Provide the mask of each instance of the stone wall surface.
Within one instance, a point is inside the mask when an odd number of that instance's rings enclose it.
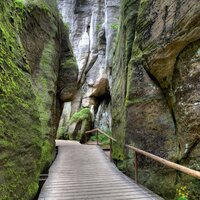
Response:
[[[110,102],[111,72],[111,65],[112,57],[109,56],[113,50],[115,36],[117,31],[119,18],[119,0],[111,0],[107,1],[101,0],[86,0],[82,1],[78,0],[74,1],[66,0],[59,0],[58,7],[60,12],[63,17],[64,22],[68,25],[70,34],[70,39],[74,53],[76,57],[79,71],[78,80],[78,91],[72,101],[71,112],[71,116],[75,113],[80,111],[81,108],[90,108],[93,121],[92,123],[106,131],[111,131],[111,111]],[[61,120],[64,122],[60,125],[61,129],[68,134],[73,134],[74,130],[80,129],[77,124],[69,125],[66,120]],[[63,112],[62,119],[67,115]]]
[[[0,199],[5,200],[29,200],[33,199],[38,189],[39,176],[42,171],[47,168],[54,158],[54,154],[55,138],[61,109],[60,98],[63,89],[68,87],[73,92],[76,87],[77,67],[71,65],[66,61],[73,60],[73,56],[69,45],[65,43],[65,49],[61,45],[61,40],[67,40],[67,31],[59,17],[55,1],[28,1],[8,0],[0,2],[0,153]],[[70,75],[70,79],[65,76],[63,72],[66,68]],[[67,79],[69,86],[61,84],[63,79]]]
[[[131,176],[132,172],[133,164],[133,154],[129,151],[124,151],[123,144],[128,143],[169,160],[177,162],[194,169],[199,170],[199,112],[199,82],[197,77],[199,76],[199,32],[200,26],[199,22],[200,12],[199,2],[195,0],[191,1],[162,1],[131,0],[127,1],[121,1],[121,13],[120,26],[117,39],[117,45],[114,52],[112,76],[112,111],[113,125],[112,129],[113,135],[122,143],[115,146],[113,155],[115,159],[124,161],[119,164],[123,168],[127,167]],[[197,199],[200,195],[198,189],[200,183],[196,180],[183,174],[167,169],[160,165],[141,156],[139,159],[139,178],[140,182],[156,192],[162,195],[167,199],[173,199],[176,193],[175,189],[181,185],[186,185],[189,192],[190,199]]]

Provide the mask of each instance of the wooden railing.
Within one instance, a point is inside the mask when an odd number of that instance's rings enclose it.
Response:
[[[178,164],[167,160],[155,155],[140,149],[130,145],[125,144],[125,147],[130,149],[134,151],[135,153],[134,167],[135,175],[135,181],[138,182],[138,154],[139,154],[143,155],[160,163],[168,167],[182,172],[198,179],[200,179],[200,172],[189,168]],[[97,144],[98,146],[99,144],[99,133],[104,135],[110,139],[110,158],[112,161],[112,148],[113,142],[116,142],[117,144],[117,140],[98,128],[96,128],[86,132],[86,134],[96,132]]]
[[[104,135],[108,138],[110,139],[110,159],[112,162],[112,150],[113,142],[117,142],[117,140],[110,136],[106,133],[100,129],[98,128],[96,128],[89,131],[86,131],[86,134],[96,132],[97,144],[98,146],[99,144],[99,133]]]

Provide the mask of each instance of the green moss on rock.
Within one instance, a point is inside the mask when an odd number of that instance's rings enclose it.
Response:
[[[58,47],[57,28],[58,20],[51,11],[48,4],[44,1],[30,1],[9,0],[0,2],[0,101],[0,161],[1,165],[0,172],[0,199],[5,200],[28,200],[33,199],[38,189],[39,175],[42,169],[46,167],[53,160],[54,135],[56,124],[52,115],[55,114],[56,92],[56,82],[58,71]],[[41,33],[40,37],[35,37],[37,33]],[[27,28],[31,24],[32,29]],[[37,48],[31,44],[36,44]],[[33,58],[35,54],[37,59]],[[41,82],[36,84],[37,80]],[[45,72],[42,75],[41,71]],[[40,51],[36,52],[38,48]]]
[[[60,66],[58,82],[58,93],[59,91],[60,98],[62,101],[67,102],[72,101],[74,96],[77,89],[77,82],[78,70],[78,66],[75,57],[73,56],[73,52],[70,44],[69,37],[69,32],[68,28],[66,24],[60,23],[61,25],[61,46],[62,52],[61,50]]]
[[[39,129],[40,125],[35,96],[32,90],[32,84],[31,77],[28,73],[30,72],[30,68],[26,62],[25,53],[18,35],[22,27],[24,8],[20,1],[8,1],[0,2],[0,12],[4,14],[0,15],[0,75],[0,119],[1,123],[0,136],[0,149],[1,153],[0,158],[1,167],[0,172],[0,193],[1,199],[31,199],[34,195],[36,191],[33,192],[32,187],[30,184],[37,185],[39,172],[39,168],[38,168],[42,144],[39,139],[40,135]],[[36,129],[32,129],[33,119]],[[34,159],[30,158],[34,155]]]
[[[69,124],[71,124],[75,122],[77,123],[86,119],[89,119],[91,115],[90,113],[90,109],[88,108],[84,108],[79,111],[74,113],[70,119],[69,122]]]
[[[197,99],[199,86],[198,81],[199,77],[197,67],[199,64],[198,59],[199,37],[197,20],[200,16],[197,13],[196,1],[186,1],[181,5],[177,2],[177,6],[172,5],[167,1],[164,2],[143,0],[139,1],[129,0],[125,0],[121,2],[121,17],[112,69],[112,113],[113,121],[112,129],[114,137],[121,143],[114,146],[113,157],[118,160],[123,154],[122,168],[127,165],[127,170],[132,177],[134,175],[133,168],[134,157],[127,151],[124,152],[123,145],[124,141],[128,143],[164,158],[177,162],[177,160],[194,169],[198,169],[196,164],[198,163],[199,153],[198,125],[197,121],[199,116]],[[177,171],[166,169],[144,158],[140,158],[139,170],[139,178],[140,182],[152,190],[164,196],[165,199],[173,199],[175,195],[175,186],[177,182],[183,182],[188,184],[188,188],[193,188],[189,199],[196,199],[199,194],[197,189],[198,183],[190,180],[187,176],[181,175],[177,179]],[[185,145],[192,147],[186,152]],[[184,176],[189,179],[184,181]]]
[[[91,116],[90,109],[88,108],[83,108],[77,112],[74,113],[70,119],[68,123],[68,125],[67,129],[68,129],[70,125],[75,124],[76,128],[75,127],[75,132],[71,133],[68,133],[70,138],[70,139],[74,139],[82,142],[82,141],[84,142],[85,131],[90,130],[91,124]]]

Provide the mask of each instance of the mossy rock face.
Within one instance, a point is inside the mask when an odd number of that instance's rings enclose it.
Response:
[[[22,27],[22,18],[25,11],[23,6],[21,3],[14,1],[0,2],[0,7],[2,15],[0,17],[0,30],[1,34],[0,43],[1,52],[0,56],[1,64],[0,68],[1,72],[0,77],[0,114],[1,127],[0,130],[0,148],[1,152],[0,159],[1,164],[0,175],[0,193],[1,199],[9,200],[20,199],[31,199],[34,195],[38,188],[37,181],[40,169],[39,170],[42,145],[41,134],[41,130],[38,110],[36,102],[36,97],[33,91],[30,71],[31,71],[30,67],[26,62],[25,52],[19,39],[19,31]]]
[[[126,89],[126,65],[131,56],[133,39],[134,39],[135,28],[134,23],[136,23],[135,17],[138,6],[138,2],[134,0],[129,1],[123,1],[121,7],[121,24],[118,30],[117,43],[116,48],[114,54],[113,62],[112,79],[113,79],[112,86],[112,114],[113,124],[112,128],[113,136],[117,138],[119,144],[114,144],[113,149],[113,159],[119,160],[121,161],[125,159],[124,152],[124,145],[126,128],[126,111],[125,107]]]
[[[59,55],[58,20],[55,14],[56,9],[50,9],[46,1],[30,1],[9,0],[0,2],[0,103],[0,161],[1,165],[0,172],[0,199],[5,200],[31,200],[37,192],[40,172],[51,163],[54,155],[54,140],[57,126],[56,115],[56,88],[59,66]]]
[[[70,138],[69,139],[77,140],[84,143],[86,138],[85,133],[85,132],[91,129],[92,120],[90,110],[89,108],[83,108],[73,114],[70,119],[66,128],[66,130],[65,134],[67,133],[68,135],[66,136]]]
[[[31,75],[33,90],[35,94],[36,98],[36,102],[38,106],[39,118],[41,126],[41,132],[43,143],[42,157],[41,164],[41,168],[47,167],[46,160],[49,164],[53,158],[54,154],[53,150],[54,144],[54,140],[58,123],[58,115],[57,104],[58,100],[57,95],[57,88],[56,88],[58,76],[59,68],[60,39],[58,27],[60,22],[56,15],[55,10],[51,7],[44,1],[36,2],[38,1],[32,1],[27,3],[25,9],[27,10],[24,15],[24,20],[22,29],[20,33],[22,44],[25,50],[27,58],[27,61],[31,69]]]
[[[143,0],[139,1],[130,0],[121,2],[121,16],[116,45],[113,60],[112,76],[113,81],[112,90],[112,118],[113,116],[112,128],[113,136],[119,141],[120,145],[114,146],[113,157],[118,160],[122,160],[120,167],[125,168],[130,175],[134,175],[133,169],[134,157],[130,151],[124,149],[123,144],[127,143],[143,149],[159,156],[182,164],[194,169],[199,170],[199,136],[199,108],[199,83],[197,80],[199,76],[199,37],[199,8],[197,0],[191,1],[186,1],[182,4],[177,0],[173,6],[169,0],[164,2]],[[166,199],[174,199],[176,192],[175,190],[177,182],[187,182],[189,188],[195,188],[199,184],[194,181],[188,182],[183,179],[184,175],[179,176],[178,173],[172,170],[166,169],[143,157],[139,157],[139,178],[140,182],[155,192],[161,195]],[[198,190],[191,189],[193,192],[189,195],[189,199],[195,199],[198,194]]]
[[[69,40],[69,33],[67,25],[66,25],[62,23],[61,30],[62,39],[61,42],[61,51],[60,66],[58,82],[58,88],[59,96],[62,101],[67,102],[72,101],[77,90],[78,67],[75,57],[73,55],[72,49]]]

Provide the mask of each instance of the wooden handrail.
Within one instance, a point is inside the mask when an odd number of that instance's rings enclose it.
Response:
[[[86,133],[90,133],[95,132],[97,131],[101,133],[110,139],[115,142],[116,142],[118,141],[114,138],[110,136],[106,133],[100,129],[98,128],[96,128],[89,131],[84,132]]]
[[[130,145],[125,144],[125,148],[126,147],[134,151],[135,151],[135,162],[134,160],[135,168],[135,180],[137,183],[138,179],[138,160],[137,155],[138,153],[143,155],[156,161],[168,167],[182,172],[198,179],[200,179],[200,172],[189,168],[173,162],[167,160],[155,155],[140,149]],[[98,132],[102,133],[103,134],[110,139],[110,143],[111,155],[112,153],[112,141],[116,142],[118,141],[114,138],[110,136],[98,128],[96,128],[86,132],[87,133],[97,132],[97,145],[98,143]],[[111,156],[112,158],[112,155]]]
[[[89,131],[84,132],[87,134],[88,133],[96,132],[97,141],[97,145],[99,145],[99,141],[98,137],[99,139],[98,134],[99,132],[104,135],[110,139],[110,159],[112,162],[112,148],[113,144],[112,146],[114,140],[114,142],[116,142],[118,141],[114,138],[110,136],[106,133],[100,129],[98,128],[96,128]]]
[[[98,130],[98,128],[97,128],[84,132],[86,133],[90,133],[94,132]]]
[[[134,147],[130,145],[125,145],[125,147],[127,147],[133,150],[138,153],[143,155],[156,161],[163,164],[164,165],[170,168],[172,168],[176,170],[180,171],[184,173],[192,176],[198,179],[200,179],[200,172],[195,170],[193,170],[189,168],[175,163],[167,160],[155,155],[142,150],[138,148]]]

